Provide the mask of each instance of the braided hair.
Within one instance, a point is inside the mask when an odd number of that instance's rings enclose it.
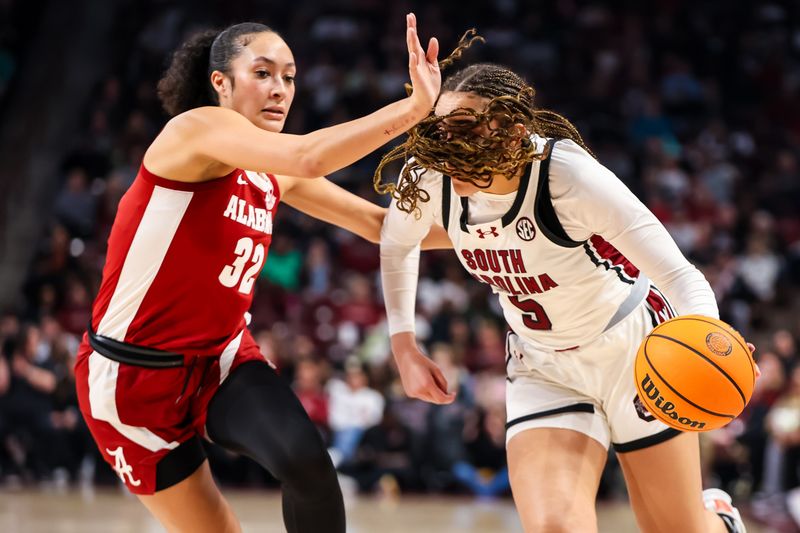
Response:
[[[461,108],[443,116],[430,115],[409,131],[407,139],[384,156],[376,169],[373,180],[375,189],[379,194],[389,194],[395,199],[400,210],[410,213],[418,212],[417,203],[429,201],[430,195],[417,185],[424,170],[434,170],[471,183],[480,188],[491,186],[494,176],[499,174],[511,179],[530,161],[545,159],[547,153],[537,151],[529,136],[532,132],[543,137],[569,138],[591,153],[576,128],[564,117],[552,111],[533,107],[535,90],[514,72],[502,66],[489,63],[481,63],[467,67],[446,78],[440,93],[453,92],[470,93],[490,100],[483,111]],[[388,163],[399,159],[406,161],[398,183],[382,183],[382,170]],[[471,29],[461,40],[454,53],[441,63],[444,69],[475,41],[480,39]],[[479,135],[472,132],[484,124],[489,134]],[[524,131],[520,131],[518,124],[524,126]]]

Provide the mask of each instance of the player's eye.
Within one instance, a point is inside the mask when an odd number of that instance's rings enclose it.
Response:
[[[270,76],[270,75],[269,71],[265,70],[261,69],[263,70],[258,70],[255,72],[257,77],[261,79],[265,79]]]

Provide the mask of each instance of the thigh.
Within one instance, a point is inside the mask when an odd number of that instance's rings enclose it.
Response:
[[[507,428],[506,437],[507,443],[519,433],[536,428],[571,430],[584,434],[594,439],[604,448],[608,448],[610,441],[610,432],[607,420],[598,400],[575,389],[554,381],[537,370],[528,368],[517,355],[513,347],[514,335],[510,335],[510,346],[507,367],[506,402]]]
[[[684,433],[657,445],[618,455],[624,474],[631,502],[641,531],[645,533],[662,532],[713,533],[724,533],[726,530],[721,520],[714,514],[704,509],[703,501],[698,436],[694,433]]]
[[[512,437],[508,444],[508,458],[510,478],[514,500],[526,532],[588,532],[597,531],[595,504],[596,493],[607,456],[606,448],[596,440],[583,433],[566,429],[538,428],[523,431]]]
[[[246,455],[259,463],[280,481],[306,479],[311,484],[315,480],[302,474],[303,472],[318,469],[332,470],[332,466],[321,436],[287,382],[263,361],[247,361],[233,370],[216,392],[207,407],[206,430],[210,440],[230,450]]]
[[[184,480],[168,488],[149,495],[138,495],[139,499],[164,527],[171,533],[195,532],[200,533],[239,533],[241,529],[237,520],[214,482],[209,468],[208,461],[204,461],[198,469]]]

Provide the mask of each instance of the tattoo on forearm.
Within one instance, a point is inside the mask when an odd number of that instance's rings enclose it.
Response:
[[[395,134],[399,131],[403,131],[407,130],[409,126],[416,122],[412,120],[406,119],[397,124],[394,124],[384,130],[384,134],[389,136]]]

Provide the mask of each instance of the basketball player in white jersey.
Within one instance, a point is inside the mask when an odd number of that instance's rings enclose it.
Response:
[[[559,114],[533,108],[533,91],[517,74],[494,64],[477,64],[446,78],[433,115],[413,129],[406,143],[387,156],[376,172],[376,188],[394,196],[381,235],[381,268],[393,351],[407,395],[436,403],[448,403],[454,399],[441,372],[418,348],[414,334],[414,309],[418,271],[418,244],[434,223],[444,225],[465,270],[496,293],[511,331],[507,340],[507,452],[514,499],[526,532],[596,532],[595,497],[610,445],[617,451],[639,526],[643,532],[744,533],[744,525],[729,496],[716,488],[702,492],[697,433],[682,433],[659,422],[638,402],[632,366],[639,344],[658,323],[682,313],[719,317],[715,298],[704,276],[684,258],[660,222],[615,176],[591,155],[575,128]],[[407,162],[396,185],[380,185],[380,171],[387,160],[401,155]]]

